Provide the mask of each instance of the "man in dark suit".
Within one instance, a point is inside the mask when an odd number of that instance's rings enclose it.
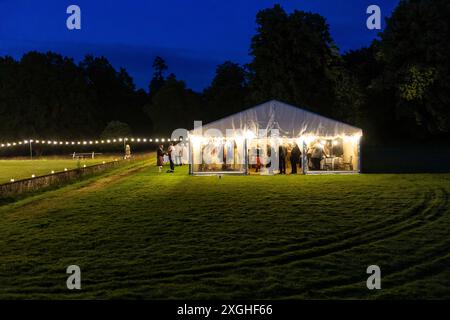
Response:
[[[278,155],[279,157],[279,174],[286,174],[286,154],[287,152],[286,147],[280,144],[279,149]]]
[[[297,174],[297,166],[299,162],[300,164],[301,153],[300,149],[297,144],[296,142],[294,145],[294,147],[291,152],[291,159],[290,157],[291,165],[291,174]]]

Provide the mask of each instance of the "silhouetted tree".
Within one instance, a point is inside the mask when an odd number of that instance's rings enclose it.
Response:
[[[103,139],[114,138],[123,138],[130,137],[132,134],[131,130],[128,124],[118,121],[112,121],[108,123],[106,127],[103,131],[101,135]]]
[[[171,74],[167,78],[164,84],[155,95],[152,100],[152,104],[147,106],[146,109],[152,120],[154,125],[154,131],[159,134],[163,134],[170,135],[174,129],[181,128],[189,129],[193,127],[193,121],[196,120],[200,113],[200,109],[202,105],[202,100],[200,95],[187,88],[185,83],[176,79],[175,75]]]
[[[248,65],[251,72],[251,81],[252,101],[257,102],[273,99],[277,99],[324,114],[332,114],[334,77],[332,69],[335,64],[338,53],[330,34],[325,19],[319,15],[296,10],[291,14],[287,14],[280,5],[276,5],[272,8],[260,11],[257,15],[258,33],[253,37],[251,45],[251,54],[254,60]]]
[[[84,79],[83,74],[79,68],[74,64],[73,60],[51,52],[44,54],[36,52],[29,52],[23,56],[19,63],[8,57],[0,60],[0,111],[2,123],[0,131],[3,137],[18,138],[24,138],[44,136],[61,137],[67,137],[75,132],[81,135],[89,135],[94,133],[98,127],[93,114],[92,94]]]
[[[394,92],[395,114],[405,130],[412,129],[412,133],[417,134],[418,129],[431,134],[437,134],[448,133],[450,128],[450,21],[450,6],[448,0],[410,0],[401,2],[387,21],[386,29],[381,35],[379,58],[385,65],[383,76],[383,85],[385,89]]]
[[[150,97],[153,97],[157,92],[164,84],[165,81],[164,74],[167,71],[168,67],[165,61],[162,57],[158,56],[154,59],[154,61],[152,66],[154,71],[149,87],[149,91]]]
[[[247,79],[246,71],[238,64],[227,61],[217,67],[215,76],[210,86],[204,90],[204,96],[206,104],[207,104],[205,118],[200,120],[214,120],[239,111],[246,107],[246,99],[248,94]]]
[[[138,133],[146,132],[145,127],[149,128],[150,121],[143,110],[144,102],[141,96],[136,94],[134,82],[124,68],[120,68],[118,73],[105,57],[93,57],[89,55],[79,64],[83,70],[90,88],[95,95],[95,103],[97,106],[96,113],[96,119],[101,123],[102,129],[111,121],[116,120],[131,123]]]

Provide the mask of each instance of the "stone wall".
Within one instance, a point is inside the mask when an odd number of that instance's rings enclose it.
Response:
[[[49,187],[59,185],[63,185],[74,181],[86,176],[107,170],[108,169],[116,167],[126,161],[114,161],[105,163],[67,171],[23,180],[21,180],[0,185],[0,198],[13,197],[23,193],[34,192]]]

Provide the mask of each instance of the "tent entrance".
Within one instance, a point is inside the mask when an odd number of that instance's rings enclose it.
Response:
[[[233,174],[267,175],[280,174],[309,174],[360,173],[360,143],[359,138],[348,136],[331,138],[327,137],[301,138],[278,138],[278,143],[271,143],[270,139],[222,138],[203,138],[199,141],[190,143],[190,174],[198,175]]]
[[[301,156],[302,150],[302,146],[298,144],[298,139],[288,138],[280,138],[276,146],[272,146],[270,139],[253,139],[248,142],[248,174],[269,175],[281,173],[290,174],[302,174],[302,161]],[[272,164],[272,155],[276,158],[275,163]]]
[[[309,174],[332,173],[360,173],[360,143],[359,138],[351,137],[317,137],[305,139],[301,138],[279,138],[275,151],[267,139],[253,139],[248,142],[248,174],[268,175],[275,174]],[[277,163],[273,167],[271,163],[273,153]]]
[[[202,138],[190,144],[191,163],[190,168],[190,174],[198,175],[225,174],[246,174],[247,172],[245,157],[245,140],[236,138],[217,138],[212,137],[208,138]]]
[[[361,165],[360,164],[360,141],[358,137],[346,136],[348,137],[337,137],[333,138],[325,137],[315,137],[304,142],[303,147],[303,162],[305,167],[306,173],[310,174],[331,173],[359,173]]]

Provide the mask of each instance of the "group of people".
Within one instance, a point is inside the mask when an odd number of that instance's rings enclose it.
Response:
[[[291,174],[297,174],[298,170],[302,165],[302,152],[298,144],[294,142],[295,143],[280,144],[278,148],[279,174],[286,174],[286,163],[290,161],[291,170]],[[306,153],[307,157],[307,165],[312,170],[321,170],[321,161],[330,154],[331,151],[327,149],[328,143],[322,144],[319,140],[310,145]],[[260,148],[256,148],[256,172],[259,172],[262,167],[260,154],[261,152]],[[270,159],[272,149],[269,145],[266,153]]]
[[[279,174],[286,174],[286,162],[288,158],[291,165],[291,174],[297,174],[297,168],[300,164],[301,167],[301,158],[302,154],[300,149],[297,143],[292,144],[294,145],[288,144],[287,146],[282,144],[279,145],[278,155],[279,159]]]
[[[169,147],[164,151],[164,145],[159,145],[157,152],[157,165],[159,169],[159,172],[162,172],[162,169],[165,162],[169,162],[171,168],[166,173],[173,173],[175,169],[175,166],[183,166],[184,162],[187,155],[187,149],[184,144],[181,142],[177,144],[170,143]],[[166,156],[168,161],[164,161]]]
[[[160,173],[162,170],[164,163],[169,162],[170,168],[166,173],[173,173],[175,169],[175,166],[181,166],[187,162],[187,148],[182,141],[175,145],[172,143],[168,146],[167,150],[164,150],[164,145],[159,145],[157,152],[157,164]],[[291,174],[297,174],[298,170],[302,165],[302,152],[298,144],[294,142],[295,143],[281,144],[278,146],[279,174],[286,174],[286,163],[290,160]],[[307,151],[307,164],[311,170],[321,170],[321,162],[323,158],[327,157],[327,143],[322,143],[318,141],[314,141],[309,147]],[[258,146],[256,149],[256,172],[260,171],[262,167],[261,155],[262,151]],[[127,145],[125,158],[130,157],[131,152],[128,145]],[[268,145],[267,152],[267,157],[271,157],[272,148]],[[269,163],[266,167],[270,167]]]
[[[302,154],[300,149],[297,143],[291,144],[280,144],[278,148],[278,168],[279,174],[286,174],[286,165],[287,161],[290,161],[291,167],[291,174],[297,174],[298,167],[302,168],[301,167],[301,158]],[[256,161],[255,172],[259,172],[263,166],[261,159],[261,155],[262,151],[259,145],[256,149]],[[272,153],[273,148],[269,145],[267,145],[267,157],[270,158]],[[266,167],[270,168],[271,166],[269,162]]]

